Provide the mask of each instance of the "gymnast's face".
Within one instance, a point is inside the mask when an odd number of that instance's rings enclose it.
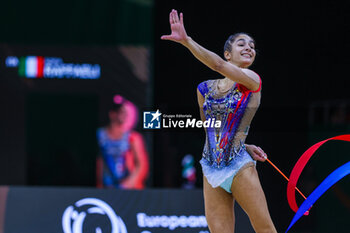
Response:
[[[125,122],[127,115],[127,113],[124,105],[120,107],[121,108],[117,110],[113,110],[109,111],[109,116],[111,123],[113,123],[121,125]]]
[[[242,68],[248,68],[254,62],[256,54],[254,40],[249,36],[245,34],[241,34],[232,42],[231,47],[232,47],[231,52],[227,51],[224,53],[226,60]]]

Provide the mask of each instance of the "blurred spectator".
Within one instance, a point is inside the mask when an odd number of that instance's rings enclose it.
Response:
[[[148,175],[149,167],[148,157],[143,138],[141,134],[133,130],[134,127],[137,121],[137,109],[134,104],[117,94],[113,99],[113,106],[109,112],[109,125],[106,126],[97,130],[97,137],[100,153],[97,159],[97,188],[107,187],[109,188],[113,187],[121,189],[143,189],[145,186],[145,181]]]
[[[182,188],[187,189],[191,189],[195,188],[196,178],[196,170],[194,166],[195,161],[193,156],[191,154],[187,154],[182,160],[182,177],[184,180],[182,186]]]

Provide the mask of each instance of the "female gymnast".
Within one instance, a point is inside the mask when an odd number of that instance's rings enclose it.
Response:
[[[143,189],[145,186],[145,181],[148,175],[149,165],[148,156],[142,135],[133,129],[137,119],[137,107],[131,102],[118,95],[113,97],[113,102],[109,114],[109,125],[98,129],[97,134],[98,143],[100,150],[100,154],[97,159],[96,163],[97,183],[97,188],[110,188],[114,187],[120,189]]]
[[[184,27],[183,14],[178,15],[177,10],[172,10],[169,16],[171,34],[162,36],[161,39],[177,42],[188,48],[196,58],[210,68],[226,78],[221,79],[204,81],[198,85],[197,92],[199,106],[202,120],[213,118],[222,121],[221,128],[206,128],[206,139],[201,162],[204,178],[203,186],[204,192],[205,212],[209,228],[212,233],[230,233],[234,232],[235,219],[234,214],[234,204],[236,200],[247,214],[256,233],[270,233],[277,232],[269,214],[266,199],[260,183],[256,168],[256,161],[266,161],[266,155],[260,147],[244,144],[251,122],[260,103],[261,91],[261,79],[257,74],[247,68],[253,63],[256,54],[254,41],[247,33],[238,33],[230,36],[224,45],[224,56],[226,60],[201,46],[188,36]]]

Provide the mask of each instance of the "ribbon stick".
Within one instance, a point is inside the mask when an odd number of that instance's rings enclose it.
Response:
[[[267,157],[266,160],[267,161],[271,164],[269,165],[273,166],[289,183],[289,178],[279,169],[278,168],[278,167],[271,162]],[[306,199],[305,195],[296,187],[295,188],[304,199]]]
[[[274,168],[289,182],[289,178],[275,165],[266,157],[265,156],[266,161],[268,161],[272,166]],[[305,200],[307,199],[303,193],[296,187],[295,188],[299,193]],[[309,211],[307,211],[306,210],[305,215],[308,215],[309,213]]]
[[[338,168],[333,172],[316,188],[302,204],[299,208],[291,222],[286,232],[293,226],[295,222],[299,220],[302,216],[317,200],[325,192],[333,185],[341,179],[347,175],[350,174],[350,162],[347,162],[347,163]]]

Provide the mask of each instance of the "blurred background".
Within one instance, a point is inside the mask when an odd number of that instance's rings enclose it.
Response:
[[[108,113],[113,96],[120,95],[133,103],[138,109],[138,121],[134,129],[143,136],[149,160],[149,173],[146,183],[146,188],[182,188],[187,181],[182,175],[185,168],[183,160],[187,155],[193,156],[196,178],[193,187],[202,187],[202,175],[199,164],[205,136],[203,129],[169,129],[151,130],[143,129],[142,112],[159,110],[164,114],[189,114],[199,119],[196,92],[197,85],[204,80],[221,77],[200,63],[182,46],[172,42],[160,40],[160,36],[170,33],[168,15],[172,8],[183,12],[187,33],[197,42],[206,48],[222,56],[224,44],[228,36],[236,32],[247,32],[255,39],[258,52],[255,63],[251,68],[261,76],[263,82],[262,103],[252,123],[247,143],[262,147],[274,163],[288,175],[301,154],[313,144],[330,137],[350,132],[350,82],[347,69],[350,62],[350,36],[349,3],[332,1],[289,2],[273,1],[245,2],[239,1],[143,0],[94,0],[84,1],[80,0],[52,2],[50,1],[2,1],[0,12],[0,185],[47,186],[71,186],[96,187],[96,159],[99,153],[96,130],[108,124]],[[301,219],[295,227],[296,232],[346,232],[350,226],[347,220],[350,213],[350,181],[346,177],[324,195],[315,206],[313,215]],[[319,150],[302,174],[298,186],[307,196],[335,169],[349,160],[350,146],[343,142],[330,142]],[[273,219],[278,230],[285,230],[294,214],[289,208],[286,199],[286,181],[268,164],[259,163],[257,167]],[[42,61],[52,66],[44,68]]]

